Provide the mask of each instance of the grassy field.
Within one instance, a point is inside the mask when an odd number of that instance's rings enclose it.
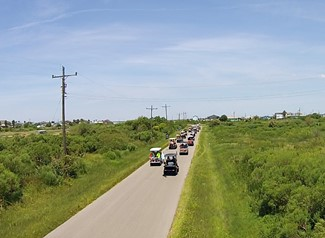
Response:
[[[33,238],[42,237],[55,228],[116,184],[140,166],[147,161],[148,148],[142,148],[129,154],[124,159],[111,160],[105,159],[99,155],[90,155],[85,158],[88,169],[88,173],[75,180],[71,180],[63,185],[56,187],[49,187],[39,184],[33,187],[29,187],[24,196],[24,201],[4,210],[0,210],[0,238]],[[163,144],[162,140],[159,144]]]
[[[238,178],[232,165],[227,159],[227,144],[219,143],[215,141],[213,136],[208,128],[204,128],[200,136],[199,143],[195,156],[192,162],[191,168],[184,187],[176,215],[169,236],[171,238],[192,237],[190,238],[218,237],[222,238],[235,237],[241,238],[258,237],[258,230],[257,219],[250,211],[248,198],[245,194],[245,187]]]
[[[325,177],[324,150],[325,138],[325,118],[315,115],[305,117],[280,120],[252,120],[237,122],[223,122],[214,121],[205,126],[200,137],[200,142],[192,163],[188,178],[185,183],[179,205],[169,236],[173,238],[185,237],[268,238],[325,238],[325,192],[324,185]]]

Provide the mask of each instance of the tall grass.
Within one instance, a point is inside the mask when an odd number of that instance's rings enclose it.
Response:
[[[232,154],[227,151],[230,141],[216,141],[211,132],[205,127],[200,136],[199,144],[195,155],[193,159],[189,174],[185,184],[177,211],[169,236],[170,238],[189,237],[193,238],[214,237],[236,237],[241,238],[258,237],[257,220],[255,216],[250,212],[248,196],[246,196],[244,184],[240,181],[230,160],[226,159]]]
[[[211,127],[205,127],[200,139],[199,148],[193,160],[192,166],[184,188],[179,206],[169,237],[222,237],[283,238],[295,237],[308,238],[325,237],[325,201],[324,177],[325,171],[324,159],[325,129],[325,118],[316,118],[307,117],[300,119],[290,119],[278,121],[249,121],[243,122],[211,124]]]

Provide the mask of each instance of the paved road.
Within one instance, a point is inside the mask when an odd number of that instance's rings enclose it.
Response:
[[[125,179],[84,209],[47,235],[46,238],[101,238],[105,237],[114,238],[166,238],[172,223],[178,203],[182,188],[190,166],[191,160],[196,146],[189,148],[189,155],[184,155],[178,156],[178,162],[181,170],[177,176],[163,176],[163,167],[150,167],[149,162],[145,164]]]

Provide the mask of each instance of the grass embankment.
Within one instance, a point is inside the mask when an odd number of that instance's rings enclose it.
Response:
[[[85,158],[89,172],[77,179],[70,180],[63,185],[55,187],[49,187],[39,184],[32,187],[28,187],[22,203],[16,204],[7,209],[0,211],[0,237],[5,238],[33,238],[42,237],[62,223],[104,193],[147,161],[147,155],[149,146],[128,154],[126,157],[114,160],[106,159],[99,155],[89,155]],[[164,145],[165,140],[163,140],[156,144]]]
[[[252,237],[258,237],[257,220],[250,211],[248,198],[245,194],[245,187],[238,177],[232,164],[227,158],[229,153],[228,144],[217,142],[209,128],[204,128],[200,136],[199,142],[182,194],[177,212],[170,232],[169,237],[173,238],[184,237],[198,238],[209,237],[216,237],[220,238],[229,237],[247,238]]]

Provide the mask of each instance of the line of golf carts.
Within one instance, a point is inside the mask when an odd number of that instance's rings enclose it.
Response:
[[[176,138],[169,138],[168,151],[164,153],[160,147],[155,147],[150,149],[149,160],[151,166],[159,166],[164,165],[164,175],[168,174],[172,174],[177,175],[179,171],[179,167],[177,161],[177,149],[179,145],[179,155],[189,155],[189,146],[194,146],[195,135],[200,129],[200,125],[191,125],[188,129],[180,131],[180,133],[176,134]]]

